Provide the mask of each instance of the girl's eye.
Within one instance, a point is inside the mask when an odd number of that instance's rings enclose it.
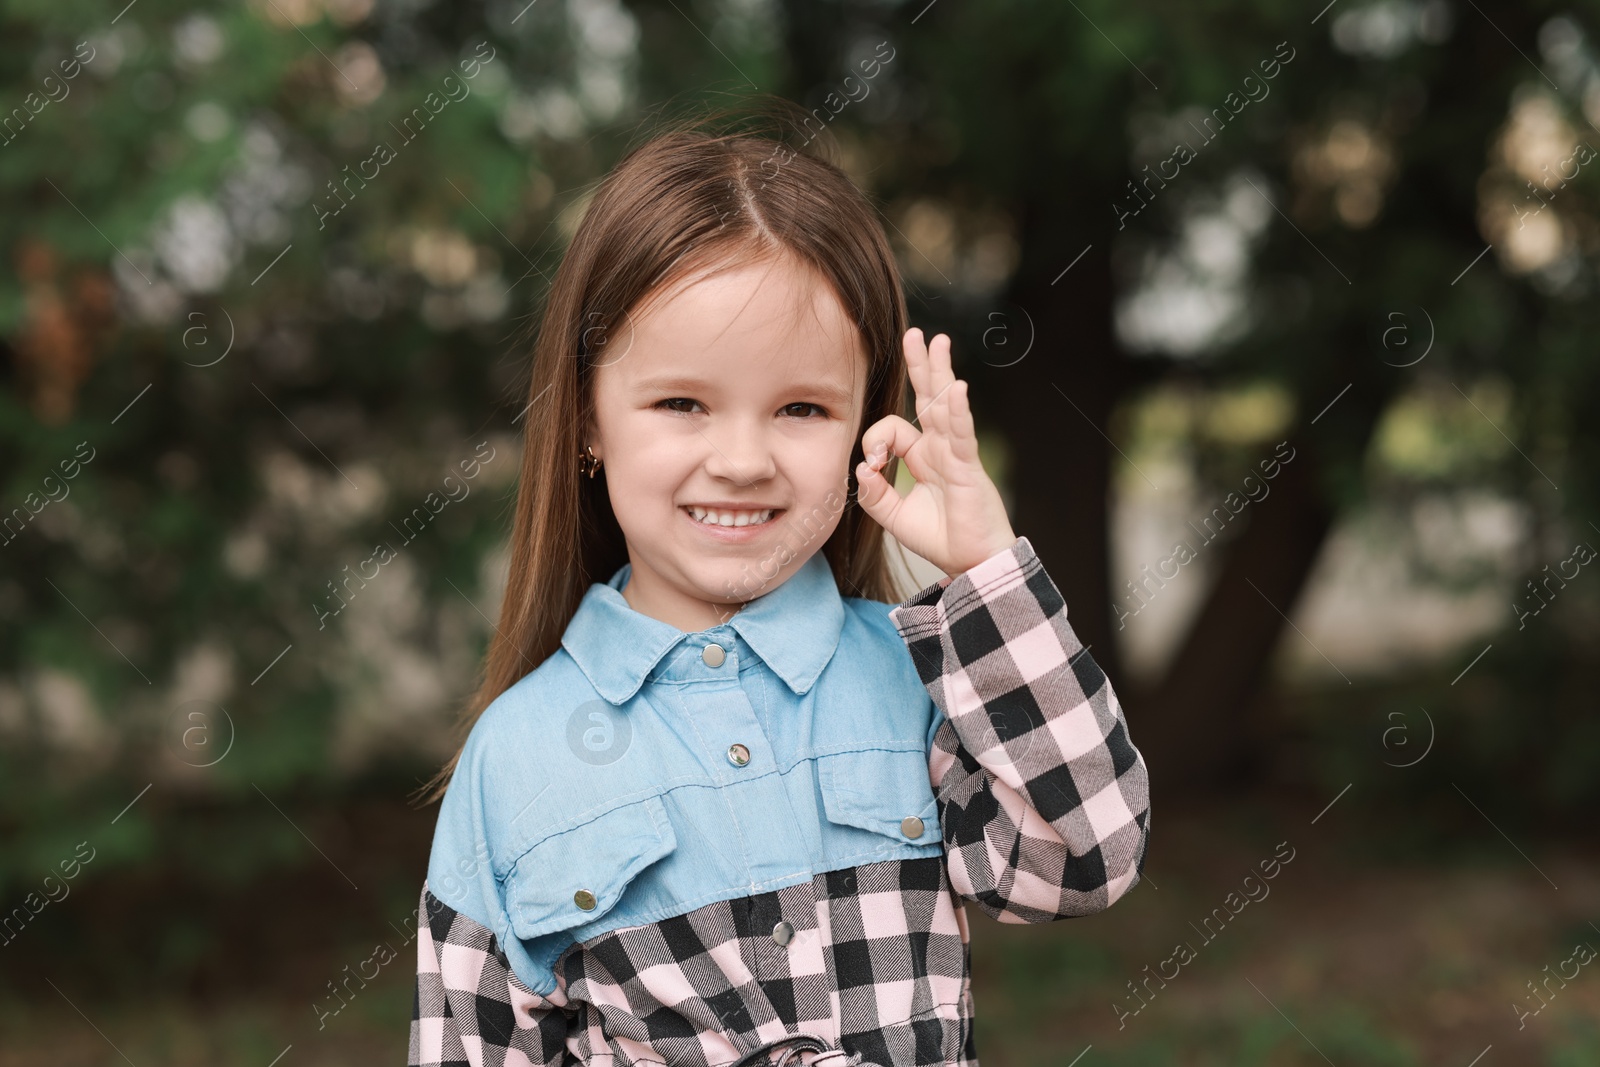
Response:
[[[784,406],[783,412],[803,418],[826,417],[828,413],[826,409],[814,403],[806,402],[797,402]],[[692,399],[679,397],[680,398],[668,398],[657,402],[653,407],[681,414],[691,414],[692,410],[676,405],[685,405],[694,406],[700,403]],[[816,415],[814,416],[804,409],[814,409]],[[793,409],[803,409],[798,412]]]
[[[698,402],[688,398],[683,398],[670,398],[657,402],[654,406],[678,413],[682,413],[686,414],[690,412],[670,405],[683,404],[694,405]]]

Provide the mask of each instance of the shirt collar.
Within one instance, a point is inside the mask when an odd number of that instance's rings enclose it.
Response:
[[[631,564],[623,564],[606,583],[591,583],[560,642],[602,697],[617,706],[633,696],[662,658],[686,639],[699,646],[735,632],[797,696],[810,690],[838,646],[845,615],[843,602],[827,559],[819,549],[792,576],[775,589],[753,599],[725,623],[691,634],[632,609],[621,592],[631,573]]]

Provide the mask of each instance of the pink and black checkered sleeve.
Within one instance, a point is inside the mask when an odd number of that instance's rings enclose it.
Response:
[[[1068,624],[1066,603],[1025,537],[1011,548],[921,591],[889,612],[935,705],[943,712],[930,752],[930,775],[937,793],[950,879],[956,891],[1002,923],[1043,922],[1102,911],[1137,884],[1143,866],[1150,819],[1147,771],[1109,681]]]
[[[548,999],[531,991],[512,971],[491,930],[435,898],[425,883],[419,905],[417,977],[410,1034],[409,1067],[559,1067],[570,1062],[566,1044],[568,1023],[563,992],[559,988]]]

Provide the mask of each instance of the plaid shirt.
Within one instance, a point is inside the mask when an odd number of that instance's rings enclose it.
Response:
[[[888,612],[939,715],[927,759],[942,840],[939,854],[884,860],[815,873],[811,881],[689,908],[659,921],[630,925],[573,943],[555,960],[555,986],[541,996],[518,976],[492,930],[442,902],[425,882],[419,908],[418,962],[409,1065],[663,1065],[703,1067],[776,1062],[781,1049],[817,1067],[976,1067],[966,901],[1002,923],[1039,923],[1101,911],[1139,882],[1149,829],[1147,773],[1110,684],[1068,624],[1065,602],[1024,537],[1011,548],[952,578],[944,578]]]

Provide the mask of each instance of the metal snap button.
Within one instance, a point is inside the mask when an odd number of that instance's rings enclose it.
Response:
[[[593,893],[586,889],[580,889],[574,895],[574,902],[580,909],[587,910],[593,910],[596,905],[596,899]]]
[[[780,921],[774,926],[771,937],[780,946],[787,945],[792,939],[795,932],[792,924],[786,921]]]
[[[902,833],[909,838],[918,838],[924,833],[924,823],[919,817],[910,816],[903,819],[901,823]]]
[[[709,643],[702,649],[702,658],[704,663],[711,667],[720,667],[725,661],[725,650],[719,645],[715,643]]]
[[[734,743],[727,749],[727,757],[733,765],[741,767],[746,765],[750,760],[750,751],[743,743]]]

